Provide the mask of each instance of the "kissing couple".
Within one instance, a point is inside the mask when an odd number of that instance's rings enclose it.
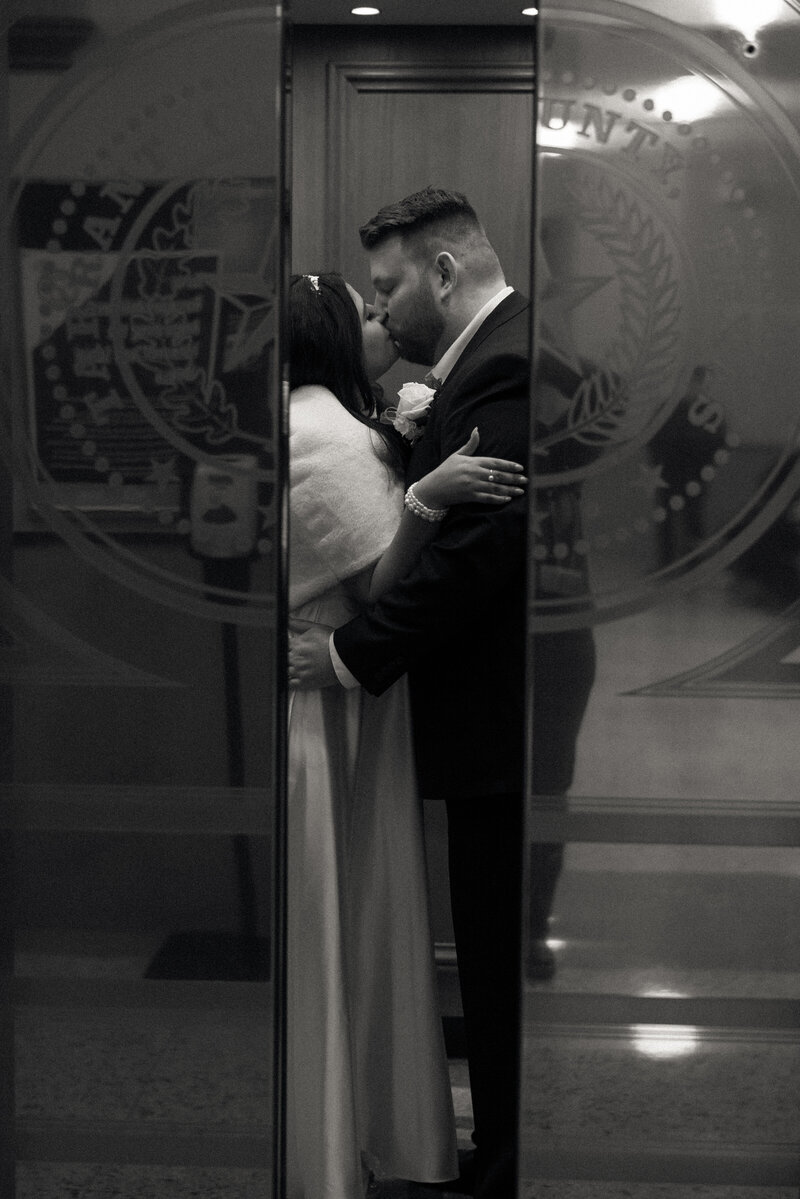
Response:
[[[484,1199],[516,1199],[519,1133],[520,975],[526,743],[527,464],[530,434],[530,302],[506,283],[503,269],[471,204],[458,192],[429,187],[381,210],[359,230],[375,293],[372,305],[333,272],[293,276],[289,292],[290,406],[290,641],[289,806],[288,1196],[292,1199],[359,1199],[383,1179],[401,1178]],[[441,801],[447,809],[449,881],[472,1099],[474,1151],[458,1156],[429,922],[421,799]],[[567,790],[574,762],[574,736],[592,682],[592,642],[581,632],[537,636],[554,677],[536,675],[534,710],[546,707],[549,737],[533,750],[535,788]],[[376,382],[400,356],[426,373],[397,405],[383,405]],[[579,682],[567,699],[555,677],[565,664]]]

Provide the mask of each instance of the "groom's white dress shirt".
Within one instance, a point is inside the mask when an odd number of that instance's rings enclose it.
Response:
[[[448,348],[437,363],[431,369],[431,373],[442,386],[469,342],[483,323],[491,313],[505,298],[513,293],[512,286],[504,286],[479,310],[461,333]],[[359,687],[359,682],[347,668],[336,651],[332,633],[328,643],[332,664],[340,683],[347,688]]]

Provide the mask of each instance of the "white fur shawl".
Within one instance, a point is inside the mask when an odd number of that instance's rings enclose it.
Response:
[[[289,418],[290,488],[290,560],[289,597],[291,610],[322,594],[376,562],[391,541],[402,514],[403,486],[383,458],[383,446],[378,436],[347,412],[331,392],[319,386],[302,386],[291,393]]]

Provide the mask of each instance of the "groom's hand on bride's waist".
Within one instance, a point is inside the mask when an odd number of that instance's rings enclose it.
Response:
[[[311,690],[338,684],[338,680],[332,663],[329,648],[329,642],[332,631],[330,627],[308,621],[295,617],[290,617],[289,628],[288,678],[290,687],[297,690]]]

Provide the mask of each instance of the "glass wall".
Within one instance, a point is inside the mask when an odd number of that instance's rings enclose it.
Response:
[[[551,1],[541,5],[537,155],[536,508],[531,549],[533,728],[530,881],[525,979],[523,1194],[574,1199],[795,1196],[800,1178],[800,1007],[797,700],[800,623],[798,415],[800,269],[800,9],[790,0]]]
[[[16,1136],[2,1138],[2,1195],[19,1199],[62,1199],[69,1195],[268,1197],[280,1170],[273,1149],[281,1100],[281,787],[284,726],[280,418],[278,316],[282,258],[282,24],[272,4],[65,0],[60,4],[18,3],[8,33],[8,132],[11,200],[5,225],[3,427],[4,460],[0,648],[3,742],[3,983],[15,1017],[3,1022],[3,1115],[15,1119]]]

